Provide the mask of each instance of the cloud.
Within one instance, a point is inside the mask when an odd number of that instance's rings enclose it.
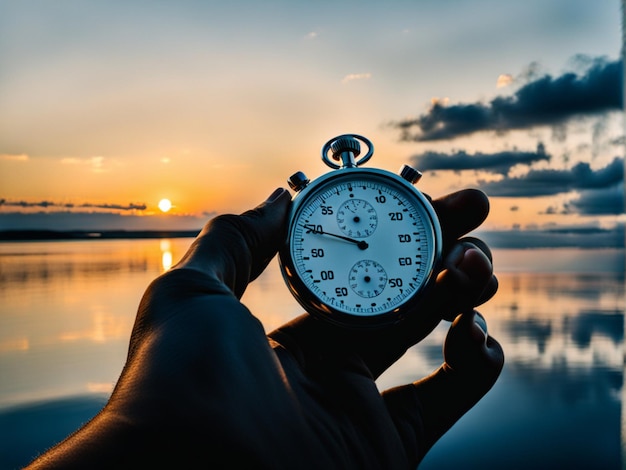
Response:
[[[580,162],[570,169],[561,170],[551,169],[531,170],[524,175],[513,177],[505,177],[499,181],[480,182],[478,186],[490,196],[495,197],[528,197],[553,195],[576,190],[584,190],[603,189],[618,185],[624,181],[624,158],[618,156],[604,168],[593,170],[587,162]]]
[[[502,74],[498,76],[497,82],[496,84],[497,88],[502,88],[507,86],[513,83],[514,79],[512,75],[508,74]]]
[[[17,212],[0,213],[0,231],[7,230],[44,230],[63,231],[70,230],[93,231],[104,231],[123,230],[127,231],[140,230],[168,230],[175,231],[200,230],[207,220],[204,216],[167,214],[145,215],[127,214],[110,212],[98,212],[44,211],[32,213]]]
[[[0,200],[0,206],[14,206],[26,208],[31,207],[38,207],[45,208],[50,207],[59,206],[59,204],[49,201],[44,200],[44,201],[31,202],[21,201],[8,201],[4,198]]]
[[[369,73],[350,74],[346,75],[342,80],[342,83],[346,84],[347,83],[358,80],[367,80],[371,78],[371,73],[367,72]]]
[[[122,211],[131,210],[139,210],[141,211],[146,210],[147,206],[145,203],[137,204],[131,203],[127,205],[113,204],[96,204],[87,203],[80,205],[80,207],[87,208],[109,209],[114,210],[124,210]]]
[[[481,131],[494,131],[503,132],[515,129],[526,129],[538,126],[558,126],[575,117],[599,114],[610,111],[621,111],[623,106],[622,85],[622,64],[621,60],[610,62],[597,58],[582,76],[569,72],[555,78],[549,75],[544,75],[525,84],[511,96],[498,96],[486,104],[479,102],[446,106],[439,102],[434,103],[428,112],[417,117],[390,124],[402,132],[401,139],[408,141],[426,141],[448,139]]]
[[[66,165],[82,165],[89,166],[92,172],[97,173],[102,173],[110,171],[107,164],[107,160],[102,156],[92,156],[92,157],[84,159],[77,158],[73,157],[66,157],[61,159],[61,164]]]
[[[623,136],[619,136],[609,142],[610,145],[621,146],[622,146],[626,145],[626,135],[621,135]]]
[[[62,208],[73,208],[77,206],[72,203],[60,203],[46,200],[33,202],[21,201],[9,201],[3,198],[4,199],[0,199],[0,207],[5,206],[28,208],[38,207],[43,208],[53,207]],[[136,210],[141,211],[146,210],[147,206],[145,203],[135,204],[137,203],[130,203],[126,205],[105,203],[98,204],[90,203],[83,203],[76,207],[87,208],[128,211]]]
[[[574,212],[586,215],[616,215],[625,213],[625,198],[624,187],[623,183],[608,188],[592,191],[582,191],[579,197],[565,205],[566,212]]]
[[[482,170],[494,173],[506,175],[513,166],[520,164],[529,165],[538,161],[549,161],[551,157],[545,152],[545,148],[542,143],[538,143],[536,152],[527,152],[515,150],[486,154],[478,152],[471,155],[463,151],[458,151],[454,153],[444,153],[429,151],[413,156],[411,161],[421,170],[451,170],[455,171],[466,170]]]
[[[625,236],[624,224],[618,224],[610,228],[603,228],[595,225],[581,226],[556,226],[551,228],[541,229],[507,230],[480,230],[476,234],[493,248],[516,248],[564,247],[601,248],[624,248]],[[614,260],[616,272],[624,272],[624,258],[617,256]]]
[[[0,154],[0,160],[9,161],[15,161],[24,162],[29,160],[29,156],[25,154]]]

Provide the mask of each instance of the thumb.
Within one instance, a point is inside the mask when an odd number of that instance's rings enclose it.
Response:
[[[279,188],[272,193],[266,201],[240,215],[227,214],[218,216],[210,220],[204,227],[176,268],[189,268],[199,270],[219,279],[238,297],[242,296],[249,282],[258,277],[274,256],[283,241],[286,228],[286,219],[291,198],[287,189]]]
[[[283,188],[278,188],[262,203],[255,208],[245,212],[239,217],[240,229],[252,254],[250,281],[256,279],[265,269],[284,241],[286,234],[286,228],[287,214],[291,198],[289,192]]]

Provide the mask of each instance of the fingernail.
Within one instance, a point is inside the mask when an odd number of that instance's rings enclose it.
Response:
[[[455,260],[457,268],[471,278],[477,280],[486,280],[493,275],[493,268],[491,262],[487,257],[480,249],[473,247],[467,247],[458,260]]]
[[[476,343],[484,344],[489,337],[487,330],[486,322],[483,316],[477,311],[472,308],[468,308],[462,315],[460,318],[466,321],[466,325],[471,336]]]
[[[271,203],[278,199],[286,190],[285,188],[278,188],[267,198],[266,202]]]
[[[455,267],[459,267],[463,261],[465,256],[466,249],[463,245],[459,244],[454,246],[449,255],[451,261]]]
[[[485,319],[479,312],[475,311],[474,321],[479,328],[487,335],[488,331],[487,324]]]

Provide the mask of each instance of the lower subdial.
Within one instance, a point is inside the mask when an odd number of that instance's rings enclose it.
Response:
[[[386,271],[380,264],[375,261],[369,260],[361,260],[354,264],[350,271],[349,278],[350,287],[358,295],[365,298],[372,298],[381,294],[385,287],[388,279]]]
[[[354,237],[361,238],[370,236],[375,230],[378,224],[377,213],[370,203],[361,199],[351,199],[342,203],[337,212],[337,223],[342,232],[349,236]]]

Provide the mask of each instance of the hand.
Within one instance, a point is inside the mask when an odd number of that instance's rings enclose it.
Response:
[[[284,238],[290,195],[286,190],[276,190],[269,199],[255,209],[238,216],[227,215],[214,218],[204,228],[179,264],[150,284],[140,304],[132,335],[126,364],[110,400],[100,414],[71,437],[36,460],[32,468],[59,465],[84,467],[211,466],[266,468],[414,468],[438,438],[493,386],[503,365],[503,350],[475,321],[474,307],[491,298],[497,289],[488,248],[477,239],[458,239],[482,223],[488,212],[487,198],[479,191],[462,191],[433,202],[444,231],[445,264],[428,304],[398,326],[379,331],[349,331],[330,325],[304,314],[266,336],[261,324],[239,300],[246,288],[267,266]],[[374,380],[412,346],[429,334],[442,318],[454,319],[444,346],[444,364],[427,378],[380,393]]]

